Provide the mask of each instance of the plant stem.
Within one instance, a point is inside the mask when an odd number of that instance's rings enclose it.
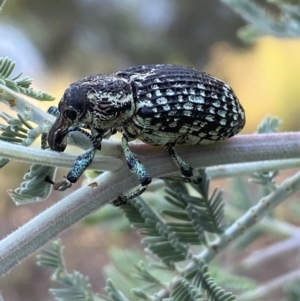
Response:
[[[239,296],[237,300],[244,301],[259,300],[263,300],[264,297],[272,292],[276,291],[287,284],[299,279],[300,279],[300,272],[299,270],[295,270],[291,272],[290,272],[279,277],[265,284],[261,285],[256,289],[245,293]]]
[[[46,150],[30,148],[23,146],[6,142],[0,140],[0,156],[9,159],[21,162],[35,164],[39,164],[47,166],[60,167],[70,168],[74,165],[77,155],[73,155],[66,153],[62,153]],[[119,169],[123,164],[122,160],[115,157],[109,156],[96,156],[93,161],[90,167],[92,169],[98,170],[113,171]],[[119,154],[121,151],[119,148]]]
[[[0,272],[2,276],[46,243],[95,210],[135,187],[138,183],[137,178],[129,170],[123,156],[122,157],[123,163],[121,168],[114,172],[105,172],[93,181],[96,185],[86,186],[76,191],[54,205],[8,236],[0,242]],[[260,161],[279,160],[284,158],[289,159],[300,157],[300,133],[286,133],[285,134],[253,135],[247,135],[235,137],[227,141],[205,146],[186,146],[178,147],[178,154],[196,168],[221,164]],[[293,193],[300,187],[298,175],[284,182],[276,191],[260,201],[258,205],[246,214],[226,231],[224,236],[214,243],[212,247],[204,253],[199,255],[208,262],[216,255],[216,250],[221,250],[229,244],[229,240],[235,239],[241,235],[243,228],[255,223],[289,195]],[[178,169],[170,157],[162,149],[143,144],[131,143],[132,150],[138,154],[142,154],[141,161],[153,177],[160,177],[174,173]],[[39,150],[39,154],[44,154],[43,160],[36,162],[42,164],[44,160],[55,157],[57,160],[66,155],[52,152]],[[31,148],[22,148],[18,146],[30,156],[27,152],[36,151]]]

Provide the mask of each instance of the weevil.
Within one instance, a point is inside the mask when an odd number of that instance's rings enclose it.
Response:
[[[55,151],[63,152],[67,145],[67,134],[73,131],[80,131],[92,141],[92,147],[79,157],[65,179],[55,184],[55,189],[64,190],[76,182],[92,161],[96,151],[101,149],[101,142],[103,138],[108,138],[118,131],[123,135],[121,141],[127,163],[131,171],[137,175],[140,185],[136,190],[120,197],[115,201],[116,205],[125,204],[128,200],[142,194],[151,182],[151,176],[130,149],[128,142],[137,139],[145,143],[156,146],[164,146],[180,169],[183,180],[198,183],[202,180],[198,172],[179,157],[174,148],[175,144],[190,145],[212,143],[229,138],[238,133],[245,126],[245,112],[231,87],[222,81],[208,74],[189,67],[167,64],[135,66],[112,74],[99,74],[87,77],[71,84],[62,97],[57,110],[51,109],[58,116],[48,135],[48,143],[51,149]],[[84,130],[89,129],[90,133]]]

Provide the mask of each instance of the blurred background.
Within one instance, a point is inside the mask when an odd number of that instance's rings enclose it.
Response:
[[[300,41],[265,37],[258,40],[253,44],[245,44],[237,38],[236,31],[246,23],[229,8],[216,0],[207,1],[157,0],[148,1],[132,0],[66,0],[62,1],[38,0],[8,0],[0,16],[0,56],[8,56],[17,62],[16,74],[22,72],[34,79],[33,86],[55,96],[55,106],[70,82],[91,74],[115,72],[137,64],[172,63],[187,65],[206,71],[227,82],[233,87],[246,111],[247,123],[243,133],[253,133],[263,118],[267,115],[279,116],[283,121],[282,131],[299,131],[300,85]],[[67,247],[68,263],[69,270],[76,269],[90,276],[95,290],[102,290],[105,277],[101,273],[101,267],[105,265],[109,259],[110,249],[115,246],[124,248],[134,244],[141,249],[138,235],[128,230],[114,233],[112,225],[100,228],[84,227],[80,224],[69,230],[63,237],[63,242]],[[2,237],[23,224],[44,208],[59,200],[62,194],[53,193],[51,199],[43,203],[16,207],[4,191],[18,186],[28,166],[18,163],[11,163],[0,171],[1,180],[0,185],[1,196],[0,209],[0,233]],[[46,290],[50,287],[49,273],[35,266],[35,258],[30,258],[7,277],[0,280],[0,290],[6,300],[53,300],[51,295],[45,295]],[[46,110],[50,103],[37,103]]]

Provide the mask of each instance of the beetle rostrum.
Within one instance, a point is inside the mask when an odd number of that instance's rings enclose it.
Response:
[[[166,64],[161,65],[141,65],[111,74],[100,74],[87,77],[70,85],[64,94],[59,104],[57,112],[58,116],[48,135],[48,144],[52,150],[61,152],[65,150],[67,143],[66,139],[69,132],[78,130],[86,135],[91,141],[93,146],[77,159],[74,166],[64,180],[55,184],[55,189],[64,190],[76,182],[84,171],[91,163],[97,149],[101,149],[101,140],[109,137],[117,131],[122,132],[122,146],[130,170],[136,174],[141,184],[137,190],[120,197],[114,203],[120,205],[141,194],[147,187],[151,181],[151,177],[143,166],[129,148],[128,142],[138,138],[145,143],[158,146],[163,145],[179,167],[184,180],[199,183],[201,178],[196,170],[178,156],[174,148],[175,144],[183,144],[190,145],[211,143],[229,138],[238,133],[245,126],[245,112],[231,87],[222,81],[204,72],[188,67]],[[83,130],[89,129],[91,134]]]

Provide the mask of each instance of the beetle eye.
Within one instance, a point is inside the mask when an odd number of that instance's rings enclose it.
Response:
[[[64,111],[64,117],[71,119],[72,121],[76,119],[77,115],[76,111],[73,109],[68,109]]]

